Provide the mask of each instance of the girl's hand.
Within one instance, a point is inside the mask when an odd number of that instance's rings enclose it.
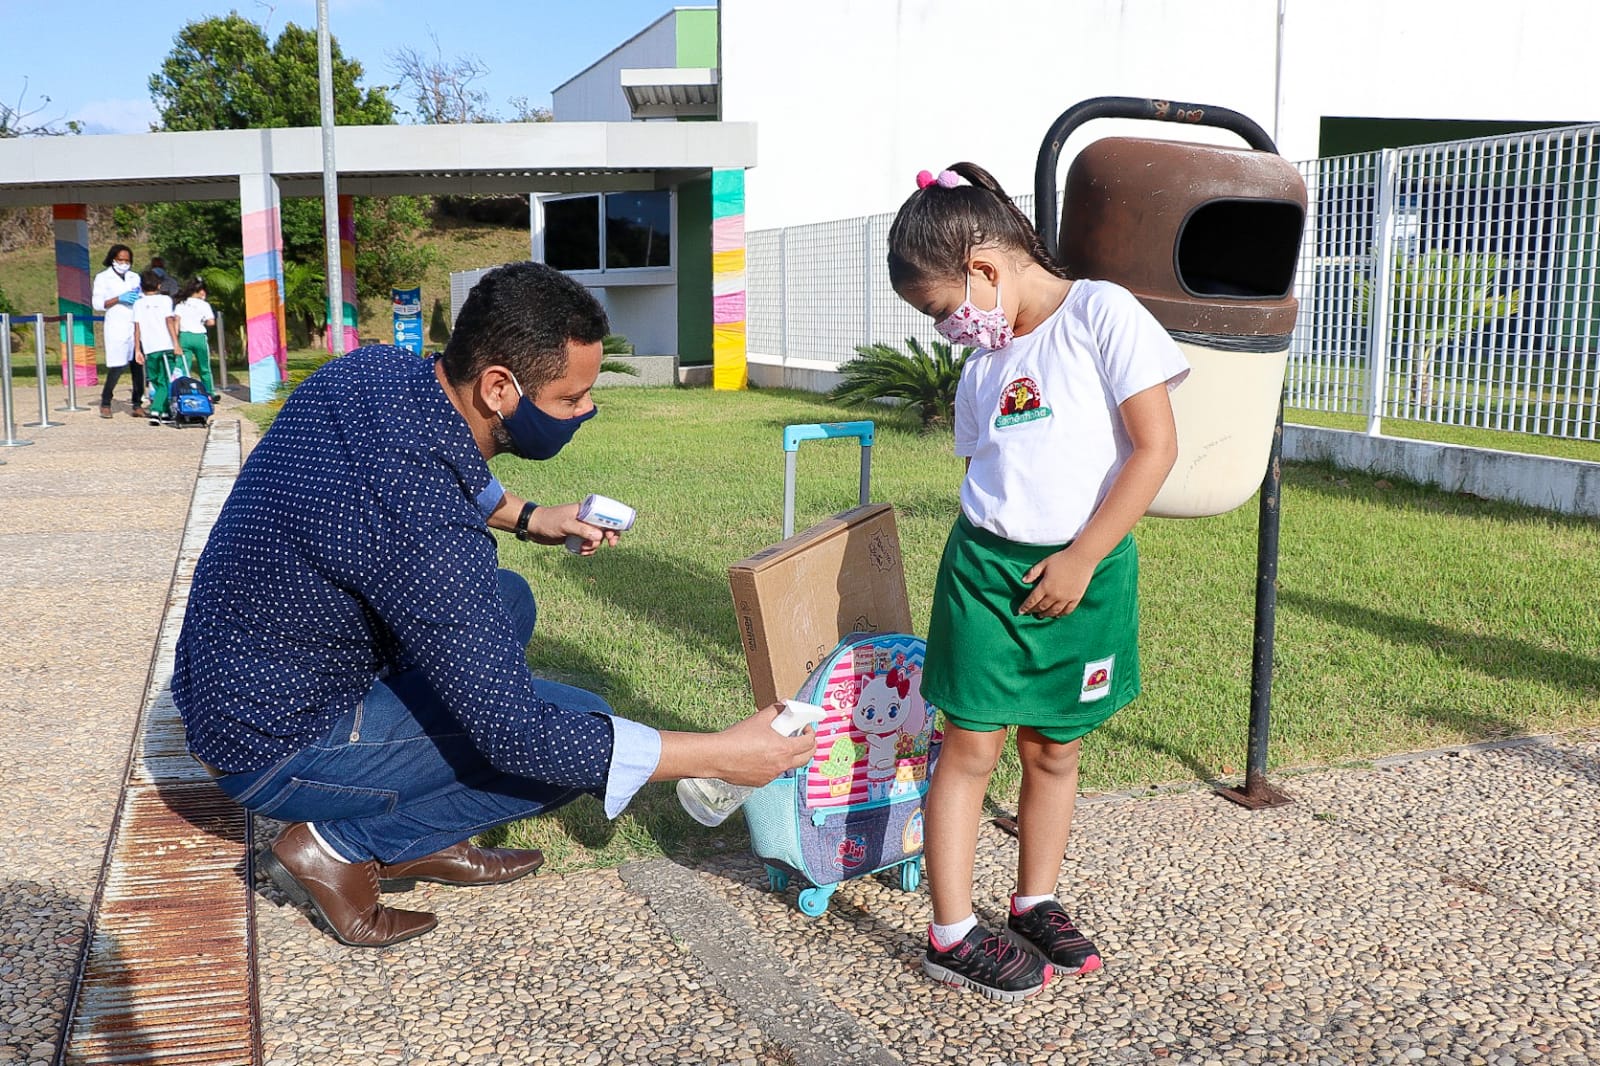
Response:
[[[1070,546],[1045,558],[1028,570],[1022,581],[1035,586],[1018,608],[1018,613],[1043,618],[1057,618],[1071,612],[1081,600],[1089,584],[1098,560],[1085,559]]]

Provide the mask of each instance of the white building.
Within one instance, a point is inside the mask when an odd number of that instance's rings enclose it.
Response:
[[[1295,161],[1375,147],[1436,141],[1594,119],[1589,69],[1600,30],[1600,5],[1590,0],[1539,0],[1524,4],[1470,5],[1454,0],[1081,0],[808,0],[803,4],[721,0],[721,118],[758,123],[759,165],[747,177],[747,227],[752,230],[894,210],[914,188],[914,174],[965,158],[986,166],[1011,193],[1030,192],[1039,144],[1051,120],[1074,103],[1097,96],[1153,97],[1229,108],[1247,115],[1273,135],[1282,155]],[[1080,144],[1112,133],[1239,143],[1227,135],[1107,121],[1086,127],[1065,148],[1062,171]]]

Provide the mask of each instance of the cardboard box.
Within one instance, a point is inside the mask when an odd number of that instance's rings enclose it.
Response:
[[[867,504],[842,513],[730,566],[729,577],[735,613],[757,707],[795,696],[808,675],[844,635],[854,632],[913,632],[894,508],[886,504]]]

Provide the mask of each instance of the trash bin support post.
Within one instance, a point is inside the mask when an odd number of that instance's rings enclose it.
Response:
[[[1280,533],[1283,400],[1280,396],[1267,465],[1259,495],[1258,543],[1249,730],[1246,779],[1242,788],[1218,789],[1219,794],[1248,808],[1259,809],[1293,802],[1290,798],[1272,788],[1266,780],[1275,631],[1276,583]],[[1100,97],[1081,102],[1061,114],[1049,128],[1038,152],[1035,173],[1036,230],[1050,257],[1060,260],[1060,217],[1056,200],[1056,180],[1061,151],[1071,133],[1086,122],[1101,118],[1141,119],[1220,128],[1238,135],[1251,149],[1278,154],[1275,144],[1266,131],[1245,115],[1225,108],[1148,98]]]
[[[1272,787],[1266,777],[1275,636],[1276,587],[1281,515],[1283,404],[1280,399],[1267,468],[1259,494],[1257,562],[1249,727],[1245,781],[1242,788],[1217,789],[1219,796],[1252,810],[1278,806],[1293,802],[1290,798]]]

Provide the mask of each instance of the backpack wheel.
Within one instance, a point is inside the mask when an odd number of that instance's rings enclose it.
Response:
[[[802,913],[810,917],[818,917],[825,912],[836,886],[811,887],[800,892],[798,899],[798,906]]]

